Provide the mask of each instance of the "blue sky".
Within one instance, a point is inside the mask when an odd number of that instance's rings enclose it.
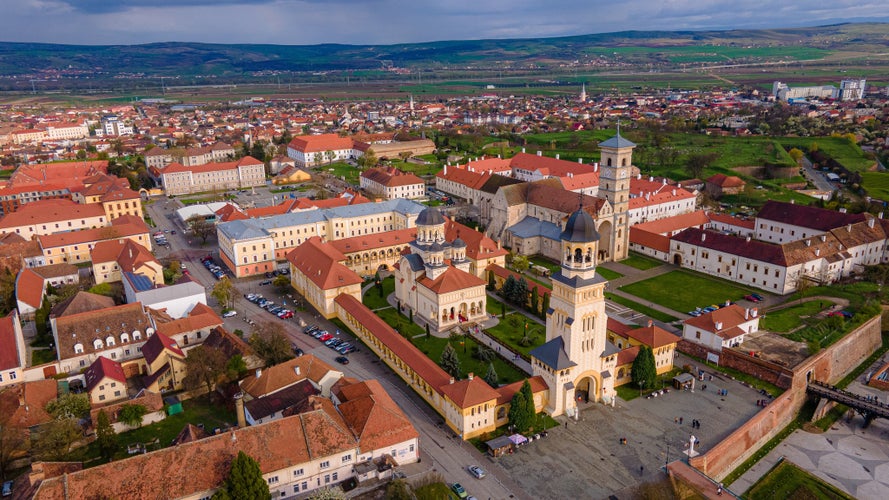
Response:
[[[857,0],[816,1],[812,0],[680,0],[422,0],[1,0],[0,40],[9,41],[85,44],[128,44],[173,41],[236,43],[311,44],[322,43],[378,44],[442,40],[558,36],[633,30],[688,30],[766,28],[809,26],[847,21],[889,21],[885,1]]]

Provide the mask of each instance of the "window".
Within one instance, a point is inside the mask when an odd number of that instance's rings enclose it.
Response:
[[[338,479],[338,472],[334,472],[333,474],[332,472],[332,479],[333,481],[337,481]]]
[[[320,467],[321,469],[325,469],[330,467],[330,463],[329,461],[325,461],[320,463]]]
[[[101,401],[104,401],[106,397],[104,396],[106,395],[99,395],[99,398],[97,398]]]
[[[342,462],[344,463],[348,462],[352,460],[352,455],[350,454],[348,454],[342,457]]]
[[[294,470],[293,473],[294,477],[298,477],[304,474],[304,469],[300,468],[301,469]]]
[[[279,478],[278,476],[269,477],[267,481],[269,485],[277,484],[279,482]]]
[[[17,379],[17,376],[15,371],[10,371],[9,374],[9,378],[10,380],[14,380]]]

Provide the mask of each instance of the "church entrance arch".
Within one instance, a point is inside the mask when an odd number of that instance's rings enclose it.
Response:
[[[598,382],[593,376],[581,376],[575,384],[575,397],[577,404],[597,401],[598,387],[599,389]]]
[[[674,264],[678,266],[681,266],[682,264],[682,259],[681,255],[677,253],[678,254],[674,254],[673,261]]]
[[[597,230],[600,236],[600,239],[598,247],[598,262],[614,260],[613,259],[610,254],[611,244],[613,236],[613,226],[611,222],[606,220],[602,222],[598,225]]]

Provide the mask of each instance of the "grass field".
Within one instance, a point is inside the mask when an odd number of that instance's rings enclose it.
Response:
[[[638,282],[623,286],[620,290],[650,302],[656,303],[679,312],[693,311],[696,307],[705,307],[712,304],[721,304],[728,300],[735,301],[750,293],[750,289],[737,286],[729,282],[712,278],[682,270],[677,270]]]
[[[868,196],[878,199],[889,201],[889,173],[883,172],[862,172],[862,185],[867,192]]]
[[[613,280],[619,278],[623,276],[623,274],[617,272],[600,266],[596,268],[596,272],[606,279],[609,280]]]
[[[385,298],[394,292],[394,277],[390,276],[382,280],[382,284],[383,292],[381,297],[377,286],[372,287],[362,296],[362,303],[372,310],[390,306]]]
[[[606,300],[607,299],[657,320],[668,323],[679,319],[672,316],[626,298],[610,293],[605,293]]]
[[[186,424],[203,424],[206,430],[211,433],[214,428],[237,424],[234,412],[220,404],[211,404],[206,396],[182,401],[183,412],[169,417],[159,422],[119,434],[117,439],[121,449],[114,456],[115,460],[129,457],[126,451],[127,445],[137,443],[147,444],[157,439],[158,444],[156,448],[148,447],[149,451],[169,446],[171,442],[182,430]],[[89,462],[89,466],[99,465],[100,452],[95,441],[89,445],[73,451],[69,456],[70,460]]]
[[[344,180],[349,183],[357,185],[359,182],[360,170],[356,167],[354,167],[344,162],[335,162],[330,164],[324,165],[317,168],[318,171],[322,171],[333,175]]]
[[[545,342],[546,336],[545,327],[519,314],[513,314],[507,316],[505,320],[501,320],[496,326],[487,330],[487,333],[521,353],[527,358],[529,351],[541,345]],[[522,346],[520,342],[525,333],[525,325],[527,325],[527,333],[528,337],[531,341],[528,346]]]
[[[817,300],[796,305],[767,314],[761,319],[760,324],[761,328],[769,331],[781,333],[786,333],[803,324],[804,322],[809,323],[816,320],[812,317],[822,310],[823,304]]]
[[[630,253],[627,258],[621,261],[619,263],[641,270],[647,270],[664,264],[665,263],[649,257],[634,253]]]
[[[803,150],[804,152],[809,150],[813,143],[817,143],[818,148],[826,154],[850,170],[861,172],[868,170],[875,164],[874,160],[868,158],[858,145],[851,143],[846,139],[842,137],[789,137],[785,138],[777,138],[777,142],[787,147],[797,147]]]
[[[852,499],[853,497],[803,470],[787,460],[783,460],[779,463],[748,490],[745,495],[749,500],[784,498],[789,499]]]

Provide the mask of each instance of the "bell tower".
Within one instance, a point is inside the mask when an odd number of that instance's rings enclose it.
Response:
[[[628,242],[629,218],[628,213],[632,159],[632,152],[636,144],[620,136],[620,126],[618,122],[617,135],[599,144],[601,154],[600,165],[600,194],[606,198],[612,206],[613,210],[612,236],[609,240],[609,248],[604,249],[607,253],[608,260],[617,261],[626,258],[628,254]]]

